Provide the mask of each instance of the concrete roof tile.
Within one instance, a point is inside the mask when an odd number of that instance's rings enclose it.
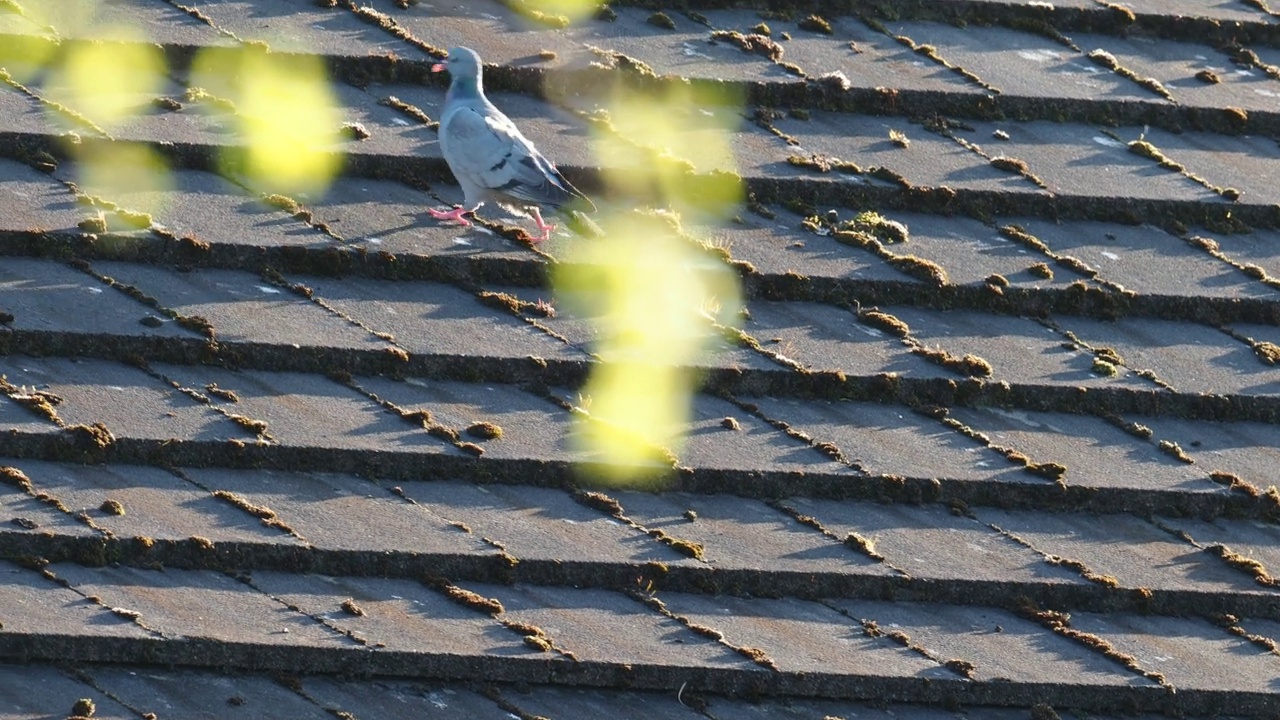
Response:
[[[0,465],[22,470],[1,492],[1,657],[31,664],[0,666],[0,716],[66,715],[78,697],[95,697],[98,717],[185,716],[724,717],[1080,717],[1266,715],[1273,710],[1280,613],[1274,601],[1276,402],[1268,353],[1277,344],[1275,88],[1280,30],[1264,2],[932,0],[887,8],[693,9],[629,3],[567,25],[522,0],[465,3],[121,0],[0,3],[0,357]],[[726,220],[681,213],[680,229],[741,275],[754,343],[725,340],[690,365],[709,383],[695,398],[665,485],[586,489],[574,412],[582,378],[599,366],[598,330],[552,291],[551,277],[578,238],[563,230],[533,249],[506,237],[531,220],[486,204],[477,229],[433,220],[426,209],[462,202],[433,130],[448,78],[427,73],[433,53],[456,44],[480,50],[492,98],[603,210],[656,212],[654,200],[616,196],[609,171],[649,166],[682,143],[710,150],[691,160],[695,183],[732,170],[750,195]],[[314,58],[333,76],[339,117],[372,133],[327,146],[345,162],[329,189],[274,197],[218,160],[219,148],[243,145],[230,110],[183,97],[190,83],[229,93],[231,85],[189,74],[196,53],[242,45]],[[64,51],[112,22],[140,28],[171,63],[162,87],[130,97],[144,112],[107,133],[72,115],[93,110],[8,48],[56,33]],[[158,151],[172,167],[160,183],[100,188],[78,162],[87,151],[130,141]],[[694,93],[700,106],[667,114],[679,142],[646,140],[637,113],[599,113],[621,92]],[[853,246],[824,229],[869,209],[910,228],[905,244]],[[931,346],[991,363],[991,377],[964,377],[922,357]],[[783,56],[769,59],[711,31],[751,32],[763,20]],[[822,173],[787,161],[812,152],[887,171]],[[905,343],[854,315],[873,306],[910,326]],[[949,282],[914,278],[897,254],[936,263]],[[480,420],[502,428],[501,438],[467,434]],[[1120,355],[1116,377],[1094,374],[1110,354]],[[467,605],[466,588],[504,603]],[[393,108],[392,94],[431,117]]]
[[[135,613],[140,626],[157,635],[169,638],[211,638],[230,644],[251,643],[319,647],[355,647],[356,643],[259,589],[218,572],[178,570],[146,570],[125,567],[96,569],[69,563],[55,563],[48,568],[81,593],[100,597],[106,607],[121,608]]]
[[[1153,686],[1151,681],[1126,671],[1100,655],[1042,628],[1035,623],[1003,610],[917,603],[833,600],[829,604],[849,613],[854,619],[873,622],[886,633],[897,631],[905,633],[911,641],[945,661],[955,658],[972,662],[974,679],[978,681],[1077,686],[1076,692],[1085,692],[1088,686]]]
[[[1050,98],[1090,98],[1119,97],[1132,100],[1159,100],[1156,96],[1137,85],[1094,64],[1082,54],[1040,35],[1001,27],[961,28],[939,22],[906,22],[885,23],[891,31],[911,38],[916,44],[932,46],[946,60],[975,74],[1004,93]]]
[[[216,440],[252,437],[252,434],[156,378],[136,368],[115,362],[77,358],[33,358],[22,356],[0,357],[0,369],[14,385],[27,385],[54,393],[64,401],[55,406],[59,417],[68,425],[103,423],[108,429],[125,436],[157,439]]]
[[[38,229],[46,231],[68,230],[76,227],[77,223],[86,217],[86,210],[75,203],[74,197],[66,186],[27,165],[0,158],[0,192],[6,211],[0,219],[0,227],[6,230],[31,230]],[[5,112],[4,103],[11,94],[0,91],[0,114],[11,118],[11,113]]]
[[[978,146],[991,157],[1002,156],[1022,161],[1030,172],[1043,181],[1052,193],[1062,196],[1080,196],[1114,199],[1118,198],[1193,200],[1210,204],[1223,201],[1217,194],[1174,171],[1160,166],[1154,161],[1130,152],[1126,142],[1138,139],[1143,128],[1121,128],[1105,131],[1086,124],[1063,123],[1038,120],[1018,123],[981,121],[965,123],[967,127],[956,129],[955,134]],[[1007,139],[994,139],[996,130],[1006,133]],[[1081,59],[1072,64],[1092,65],[1089,61]]]
[[[477,536],[521,559],[565,560],[566,548],[574,548],[581,560],[600,560],[637,564],[652,561],[668,563],[694,562],[664,544],[602,512],[575,502],[565,491],[544,488],[492,485],[487,487],[449,483],[414,483],[401,486],[404,493],[439,517],[463,524]]]
[[[1257,693],[1260,697],[1253,698],[1251,703],[1240,697],[1236,706],[1222,710],[1244,712],[1269,703],[1274,689],[1276,656],[1201,619],[1128,615],[1102,615],[1090,613],[1073,613],[1071,626],[1101,636],[1122,652],[1133,655],[1143,667],[1162,673],[1174,687],[1186,690],[1203,689]],[[1210,656],[1215,658],[1215,663],[1202,663],[1201,659]]]
[[[16,318],[8,326],[20,330],[50,330],[67,331],[81,334],[102,333],[125,336],[199,338],[198,334],[175,324],[157,310],[127,297],[88,274],[73,269],[62,263],[19,257],[7,258],[0,269],[0,306]]]
[[[264,526],[259,520],[217,499],[204,490],[165,470],[150,467],[118,465],[93,466],[22,460],[11,463],[28,475],[36,487],[58,498],[74,512],[84,511],[96,526],[123,538],[144,537],[163,540],[186,540],[193,536],[204,537],[215,542],[242,542],[295,544],[290,537],[275,529]],[[115,500],[123,508],[123,515],[103,508],[107,500]],[[58,532],[68,532],[64,527],[58,527]]]
[[[1152,429],[1154,438],[1177,443],[1189,457],[1196,461],[1202,472],[1209,473],[1218,470],[1233,474],[1264,490],[1274,482],[1274,470],[1280,460],[1280,443],[1276,439],[1274,425],[1248,422],[1207,422],[1165,417],[1144,417],[1140,420]]]
[[[1111,347],[1124,359],[1127,367],[1154,372],[1159,379],[1182,392],[1269,395],[1280,393],[1280,378],[1256,356],[1251,347],[1212,327],[1191,323],[1144,319],[1125,319],[1109,322],[1080,318],[1059,318],[1060,324],[1094,347]]]
[[[746,599],[724,596],[715,597],[678,593],[663,593],[661,598],[672,612],[698,624],[721,632],[727,642],[737,646],[759,649],[775,662],[780,670],[813,673],[831,673],[877,677],[922,677],[938,680],[955,677],[936,663],[907,650],[886,639],[867,636],[857,622],[820,603],[787,599]]]
[[[299,277],[324,301],[345,315],[376,331],[387,332],[394,327],[396,340],[410,353],[432,353],[465,356],[489,356],[525,358],[531,355],[549,359],[582,357],[578,352],[515,318],[481,306],[475,296],[452,286],[441,284],[405,284],[378,282],[352,278],[342,279]]]
[[[799,144],[788,149],[774,165],[762,167],[772,176],[812,175],[812,171],[797,169],[784,164],[789,155],[805,156],[815,153],[855,163],[863,169],[878,166],[894,171],[913,185],[1033,193],[1044,192],[1019,175],[991,167],[988,160],[950,140],[896,118],[850,116],[819,111],[810,113],[810,120],[782,117],[773,124],[781,131],[795,138]],[[909,143],[905,148],[890,139],[893,131],[904,133]],[[866,182],[872,181],[844,177],[845,181]]]
[[[407,502],[368,480],[337,474],[319,473],[253,472],[190,468],[182,472],[212,492],[229,492],[255,506],[273,511],[276,519],[305,539],[306,543],[329,550],[378,552],[383,553],[394,551],[428,553],[478,554],[492,549],[470,535],[448,525],[443,519]]]
[[[1071,350],[1064,347],[1065,337],[1051,328],[1028,318],[995,316],[971,311],[938,311],[921,308],[893,306],[880,308],[910,325],[912,338],[931,348],[938,347],[958,356],[973,354],[989,362],[993,368],[992,379],[1035,385],[1069,385],[1073,387],[1102,387],[1116,385],[1137,389],[1151,389],[1150,383],[1123,369],[1114,377],[1094,373],[1092,353],[1079,349]]]
[[[1183,298],[1206,297],[1269,297],[1275,292],[1155,226],[1119,227],[1109,223],[1081,222],[1059,225],[1032,219],[1018,219],[1017,223],[1042,241],[1055,253],[1080,260],[1098,273],[1098,278],[1116,283],[1133,292]]]
[[[960,478],[984,480],[1024,481],[1023,474],[1001,456],[927,418],[911,413],[907,408],[859,402],[802,401],[789,399],[749,398],[750,402],[756,403],[767,416],[787,422],[811,435],[817,442],[833,442],[849,458],[869,472],[921,478]],[[928,447],[928,452],[919,452],[920,447]]]
[[[334,716],[321,707],[293,691],[277,680],[265,676],[243,675],[226,675],[214,672],[142,667],[135,669],[125,667],[94,667],[86,674],[99,686],[137,712],[152,713],[160,717],[182,718],[229,717],[259,720],[282,717],[297,718],[301,720],[320,720]]]
[[[505,609],[498,618],[530,624],[542,629],[555,647],[571,652],[581,660],[658,665],[679,668],[705,667],[734,669],[756,672],[756,667],[747,659],[711,639],[698,634],[621,593],[587,588],[580,589],[521,586],[508,587],[475,583],[462,583],[464,588],[483,596],[497,598]]]
[[[386,680],[370,681],[342,681],[321,677],[309,677],[299,679],[306,696],[331,712],[335,710],[370,715],[377,717],[396,717],[405,714],[449,720],[509,720],[511,714],[477,691],[461,687],[456,683],[430,684],[398,682]]]
[[[335,55],[363,56],[388,52],[407,52],[410,46],[370,25],[360,22],[352,14],[336,8],[327,9],[316,5],[299,5],[288,0],[199,0],[189,5],[208,18],[214,27],[232,33],[243,41],[262,41],[293,51],[324,52]]]
[[[28,664],[0,664],[0,708],[0,719],[15,720],[37,717],[59,718],[71,715],[76,704],[81,698],[92,700],[94,707],[94,717],[104,720],[124,720],[138,717],[134,712],[97,688],[75,678],[65,671],[51,667]]]
[[[1204,593],[1237,592],[1251,593],[1263,591],[1249,575],[1232,568],[1218,559],[1140,519],[1126,515],[1108,516],[1077,514],[1047,515],[1020,511],[981,508],[974,511],[979,518],[1021,538],[1042,552],[1083,562],[1094,574],[1113,577],[1124,587],[1146,587],[1150,589],[1184,589]]]
[[[391,344],[290,290],[262,277],[245,272],[204,269],[185,272],[130,263],[101,262],[93,264],[95,270],[154,297],[162,305],[183,315],[203,317],[210,322],[219,340],[378,350],[390,349]]]
[[[34,636],[45,635],[71,636],[87,642],[96,638],[145,638],[149,633],[129,619],[112,612],[105,606],[87,598],[88,593],[65,587],[35,570],[17,566],[7,561],[0,561],[0,594],[3,598],[5,634]]]
[[[424,457],[458,451],[445,442],[427,434],[426,429],[402,419],[356,391],[326,377],[299,373],[235,372],[219,368],[157,365],[156,370],[184,387],[200,389],[212,384],[235,395],[235,401],[212,395],[210,402],[228,413],[267,424],[262,432],[247,428],[252,438],[259,434],[265,439],[288,446],[307,448],[381,449],[394,448],[402,452],[422,453]],[[243,421],[227,419],[243,428]]]
[[[918,507],[844,502],[822,502],[806,498],[793,498],[786,502],[803,513],[813,516],[838,537],[843,539],[854,533],[870,542],[870,547],[884,558],[882,563],[911,577],[993,581],[1000,583],[1023,583],[1077,585],[1083,582],[1077,574],[1046,564],[1040,555],[1001,536],[974,519],[957,515],[935,505]]]
[[[789,517],[783,512],[758,501],[722,497],[667,493],[660,495],[630,491],[616,496],[631,516],[646,527],[660,529],[703,546],[706,562],[718,568],[768,570],[798,573],[812,572],[865,574],[882,576],[891,574],[888,569]]]
[[[949,377],[950,373],[911,354],[901,341],[872,326],[860,322],[852,312],[825,304],[785,302],[755,302],[748,305],[751,315],[743,327],[767,349],[780,354],[814,370],[839,370],[851,375],[869,375],[881,372],[891,372],[910,377]]]
[[[1002,410],[994,408],[953,408],[952,417],[987,435],[999,444],[1024,454],[1037,463],[1059,463],[1067,468],[1062,478],[1066,484],[1096,487],[1138,487],[1154,491],[1175,490],[1186,492],[1217,492],[1216,488],[1205,480],[1201,472],[1161,451],[1154,444],[1132,436],[1101,418],[1083,415]]]
[[[256,587],[299,608],[309,616],[322,619],[331,626],[353,634],[375,650],[421,652],[426,650],[457,655],[493,655],[511,657],[536,657],[537,652],[520,641],[520,636],[506,629],[482,612],[456,604],[418,582],[370,578],[348,578],[259,571],[252,576]],[[365,614],[357,615],[343,609],[343,601],[351,599]],[[335,631],[329,631],[348,642],[352,642]]]

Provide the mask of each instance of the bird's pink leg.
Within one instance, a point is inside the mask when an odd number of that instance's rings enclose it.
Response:
[[[536,222],[538,230],[542,233],[541,237],[534,238],[535,243],[543,242],[549,239],[551,232],[557,228],[557,225],[545,223],[541,215],[540,210],[536,207],[529,207]]]
[[[469,212],[474,212],[481,206],[478,205],[474,208],[468,209],[459,205],[448,211],[439,211],[428,207],[427,210],[435,220],[453,220],[464,226],[470,226],[472,223],[462,216]]]

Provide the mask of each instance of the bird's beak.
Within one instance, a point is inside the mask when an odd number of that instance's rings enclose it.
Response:
[[[431,66],[431,71],[434,73],[442,72],[446,69],[444,63],[436,63]]]

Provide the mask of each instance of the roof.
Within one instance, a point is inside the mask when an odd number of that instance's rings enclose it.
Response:
[[[617,3],[569,26],[531,0],[467,2],[301,1],[0,0],[0,638],[0,717],[205,717],[710,718],[1272,716],[1277,706],[1280,534],[1275,468],[1280,460],[1280,22],[1266,3],[926,1],[898,5],[771,3],[771,11],[719,9],[723,3]],[[714,348],[686,362],[699,373],[685,443],[666,450],[664,483],[600,488],[583,473],[603,459],[575,441],[590,410],[582,385],[602,362],[602,331],[552,289],[552,272],[581,238],[567,232],[531,247],[525,219],[482,208],[479,230],[434,222],[424,210],[461,201],[435,140],[444,83],[429,66],[455,44],[480,51],[491,97],[574,182],[606,207],[611,175],[616,168],[670,167],[690,188],[739,179],[747,199],[718,224],[691,212],[679,219],[680,240],[740,279],[746,303],[740,331],[723,327]],[[220,148],[241,148],[236,106],[192,89],[202,53],[267,46],[333,77],[342,169],[326,191],[273,193],[218,160]],[[112,23],[141,27],[166,61],[161,84],[135,91],[137,114],[107,128],[67,97],[64,76],[31,63],[46,47],[54,64]],[[615,87],[659,93],[681,88],[722,98],[678,117],[672,146],[713,149],[687,165],[599,110]],[[141,146],[170,169],[95,194],[85,157]],[[590,140],[603,132],[628,151],[601,157]],[[725,127],[732,154],[715,152],[714,127]]]

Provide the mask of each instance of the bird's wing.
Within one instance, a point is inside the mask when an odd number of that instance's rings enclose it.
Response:
[[[441,129],[442,140],[447,137],[448,143],[442,143],[442,151],[450,167],[459,178],[487,190],[531,203],[558,207],[581,195],[537,149],[519,131],[510,119],[492,107],[461,106],[445,117]]]

